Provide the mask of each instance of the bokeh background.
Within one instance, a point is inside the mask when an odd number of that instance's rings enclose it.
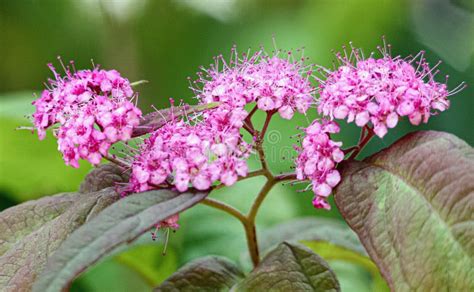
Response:
[[[90,167],[84,162],[78,170],[64,166],[52,135],[42,142],[28,131],[15,131],[16,126],[30,125],[26,116],[33,112],[31,102],[42,89],[44,80],[52,76],[45,64],[51,61],[59,67],[56,57],[60,56],[65,60],[75,60],[77,68],[91,68],[91,60],[105,68],[115,68],[132,81],[146,79],[149,83],[139,87],[141,108],[146,112],[152,111],[151,106],[166,107],[170,97],[194,103],[186,77],[194,76],[200,65],[207,66],[216,54],[228,55],[234,42],[241,51],[264,45],[269,52],[273,49],[272,36],[276,38],[277,47],[282,50],[303,48],[310,62],[330,67],[334,59],[332,51],[351,41],[368,52],[375,51],[384,34],[392,46],[393,54],[409,55],[426,48],[428,60],[432,63],[442,60],[440,80],[450,74],[449,84],[452,89],[463,80],[470,86],[453,98],[451,109],[430,120],[429,124],[414,128],[404,121],[382,139],[374,139],[362,155],[367,155],[387,146],[405,134],[416,129],[428,129],[452,132],[472,145],[474,141],[473,119],[474,107],[474,2],[470,0],[311,0],[101,0],[0,0],[0,210],[25,201],[60,192],[75,191]],[[145,243],[104,261],[94,267],[75,282],[73,291],[147,291],[189,260],[207,254],[220,254],[245,263],[245,238],[239,222],[205,206],[198,206],[182,214],[182,228],[172,236],[167,255],[161,256],[162,245],[145,239]],[[335,208],[330,212],[312,209],[310,193],[296,192],[303,187],[284,185],[274,189],[265,203],[258,219],[259,230],[301,215],[340,218]],[[290,137],[297,132],[296,125],[305,125],[317,116],[314,111],[306,117],[296,117],[291,122],[275,119],[270,128],[266,147],[273,172],[290,171],[292,156],[291,145],[296,141]],[[334,266],[345,291],[371,291],[371,276],[359,266],[333,262]],[[262,181],[256,178],[214,195],[246,211]],[[354,144],[358,136],[357,128],[345,125],[338,138],[348,146]],[[257,160],[250,160],[251,167],[258,168]]]

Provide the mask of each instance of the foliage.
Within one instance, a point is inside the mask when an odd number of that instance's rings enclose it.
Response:
[[[414,133],[406,136],[387,149],[367,158],[363,162],[353,161],[344,165],[343,172],[345,178],[336,191],[336,203],[343,216],[356,232],[372,258],[376,263],[393,291],[402,291],[425,287],[436,290],[449,289],[460,291],[468,291],[474,289],[474,280],[469,275],[474,267],[473,254],[472,190],[474,186],[474,151],[468,144],[451,134],[429,131]]]
[[[60,248],[49,260],[45,269],[33,289],[37,291],[56,291],[66,286],[85,269],[102,257],[114,251],[114,249],[124,243],[131,242],[144,232],[150,229],[157,223],[176,213],[188,208],[205,198],[206,193],[185,193],[179,194],[165,190],[160,190],[142,193],[136,196],[130,196],[111,206],[90,222],[84,225],[68,238]]]
[[[33,283],[44,268],[49,258],[76,229],[96,216],[104,209],[120,197],[112,189],[108,188],[95,193],[81,194],[67,193],[28,202],[8,209],[0,214],[1,221],[0,262],[2,269],[2,274],[0,278],[0,286],[7,290],[30,290]]]

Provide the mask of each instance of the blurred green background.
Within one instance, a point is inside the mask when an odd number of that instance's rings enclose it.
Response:
[[[207,66],[217,54],[227,55],[234,42],[241,51],[264,45],[271,51],[273,34],[279,49],[303,49],[312,62],[331,67],[333,52],[350,41],[367,52],[375,51],[384,34],[393,47],[393,54],[409,55],[426,48],[428,60],[432,63],[442,60],[440,80],[444,80],[443,75],[450,75],[449,85],[452,89],[463,80],[469,85],[465,90],[453,97],[451,109],[431,119],[429,124],[414,128],[404,121],[383,139],[374,139],[362,155],[367,155],[389,145],[398,138],[415,129],[429,129],[451,132],[473,145],[474,75],[474,2],[470,0],[276,0],[272,1],[232,0],[41,0],[0,0],[0,211],[10,206],[49,194],[75,190],[90,167],[84,162],[78,170],[64,166],[52,135],[43,141],[27,131],[15,131],[15,127],[30,124],[25,116],[32,113],[33,94],[41,91],[45,80],[52,75],[45,63],[52,62],[59,66],[55,58],[60,55],[65,60],[75,60],[77,68],[91,68],[91,60],[107,69],[115,68],[132,81],[146,79],[149,83],[139,87],[141,108],[148,113],[153,105],[159,108],[167,106],[169,96],[193,103],[192,92],[188,88],[187,76],[194,76],[200,65]],[[74,286],[76,291],[148,291],[151,283],[156,284],[188,260],[207,254],[221,254],[238,261],[245,246],[244,234],[238,222],[204,206],[198,206],[182,215],[182,228],[174,235],[168,255],[162,258],[160,245],[147,243],[97,265],[78,280]],[[299,216],[317,216],[339,218],[336,209],[330,212],[312,209],[310,193],[297,193],[300,188],[286,185],[275,188],[263,207],[258,220],[259,227],[264,228]],[[276,172],[291,170],[291,134],[297,133],[296,125],[305,125],[316,116],[314,111],[306,117],[296,117],[291,122],[275,119],[270,128],[266,146],[272,169]],[[358,267],[334,263],[344,290],[357,291],[370,291],[370,277]],[[246,211],[257,188],[263,181],[256,178],[249,184],[239,184],[216,196]],[[344,126],[339,138],[348,147],[356,142],[358,131],[354,126]],[[258,167],[257,160],[250,160],[251,167]]]

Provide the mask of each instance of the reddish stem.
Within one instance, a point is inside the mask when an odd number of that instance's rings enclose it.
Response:
[[[348,160],[352,160],[356,158],[357,156],[368,143],[375,134],[372,128],[366,126],[362,129],[364,129],[368,132],[367,133],[363,139],[357,145],[355,150],[348,159]]]

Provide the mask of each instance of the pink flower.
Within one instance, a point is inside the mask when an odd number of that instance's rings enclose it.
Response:
[[[296,163],[296,174],[298,180],[310,180],[312,189],[315,194],[313,205],[317,208],[321,208],[330,209],[330,206],[325,199],[331,194],[333,188],[340,182],[341,178],[339,173],[336,169],[336,165],[344,159],[344,154],[340,148],[343,144],[340,142],[335,142],[330,139],[330,134],[339,132],[339,127],[335,122],[322,120],[322,122],[315,120],[310,126],[305,129],[305,136],[302,143],[302,147],[297,148],[299,154]]]
[[[198,120],[187,122],[183,120],[172,120],[151,134],[140,147],[140,152],[132,158],[132,173],[130,181],[130,192],[140,192],[155,188],[172,186],[181,192],[186,191],[191,185],[198,190],[208,190],[214,182],[220,181],[226,185],[233,185],[237,180],[238,176],[246,176],[248,169],[245,160],[248,156],[251,148],[242,138],[238,128],[233,125],[233,113],[224,108],[217,108],[207,112]]]
[[[431,115],[435,115],[437,111],[444,111],[449,107],[450,103],[447,97],[462,89],[462,84],[450,93],[446,85],[433,80],[438,71],[434,71],[437,66],[430,68],[423,56],[423,51],[414,57],[406,59],[399,57],[391,57],[386,49],[381,49],[382,57],[377,59],[371,55],[368,59],[363,58],[360,50],[353,49],[350,56],[338,54],[336,56],[342,64],[336,71],[324,69],[320,72],[327,74],[326,78],[320,79],[320,95],[318,109],[319,113],[332,119],[345,119],[349,123],[355,121],[357,126],[362,127],[371,122],[377,136],[382,137],[387,133],[388,129],[396,126],[400,117],[407,116],[412,124],[417,125],[422,122],[426,123]]]
[[[259,95],[258,89],[255,87],[255,83],[253,75],[255,70],[255,64],[259,59],[262,52],[259,51],[252,55],[244,55],[240,58],[235,47],[233,47],[231,53],[231,59],[227,62],[222,55],[215,57],[215,64],[211,64],[209,69],[202,68],[202,72],[197,72],[198,78],[192,83],[190,88],[192,89],[200,103],[220,102],[234,108],[238,107],[242,108],[247,104],[255,101]]]
[[[179,219],[179,215],[177,214],[174,215],[160,222],[158,228],[167,228],[178,229],[179,227],[178,221]]]
[[[134,127],[138,126],[142,113],[130,100],[134,95],[128,80],[121,77],[116,70],[101,70],[97,67],[92,70],[83,70],[72,73],[69,68],[65,68],[66,76],[61,78],[52,65],[48,65],[55,75],[55,80],[49,80],[49,89],[43,91],[41,97],[33,102],[36,108],[33,118],[34,124],[38,131],[39,138],[44,139],[46,129],[58,124],[60,125],[55,132],[58,139],[58,148],[63,154],[63,158],[68,165],[79,167],[78,160],[85,159],[95,165],[100,163],[102,156],[106,155],[110,146],[116,142],[129,140]]]
[[[155,225],[155,231],[151,233],[152,237],[152,240],[156,240],[158,231],[161,229],[165,228],[169,228],[175,230],[179,229],[180,226],[179,226],[178,222],[179,218],[179,214],[175,214],[164,220],[160,222]]]
[[[311,66],[305,66],[301,60],[295,61],[291,60],[293,54],[289,53],[287,58],[279,58],[278,53],[274,56],[262,55],[260,62],[256,64],[252,74],[255,86],[258,90],[258,98],[257,102],[258,108],[265,111],[278,110],[282,118],[287,119],[291,119],[295,111],[305,114],[312,104],[314,99],[313,95],[315,90],[310,83],[307,76],[311,76]]]
[[[281,117],[285,119],[291,119],[296,111],[304,114],[313,103],[315,90],[310,83],[307,77],[311,75],[312,66],[305,66],[302,60],[294,60],[290,52],[286,58],[281,58],[279,51],[272,56],[266,54],[263,49],[250,56],[246,55],[240,58],[234,46],[231,53],[231,60],[227,63],[222,56],[215,57],[216,62],[207,69],[203,69],[204,73],[198,73],[198,78],[191,87],[195,93],[200,103],[220,102],[233,109],[242,108],[249,103],[256,102],[258,108],[264,111],[278,111]]]

